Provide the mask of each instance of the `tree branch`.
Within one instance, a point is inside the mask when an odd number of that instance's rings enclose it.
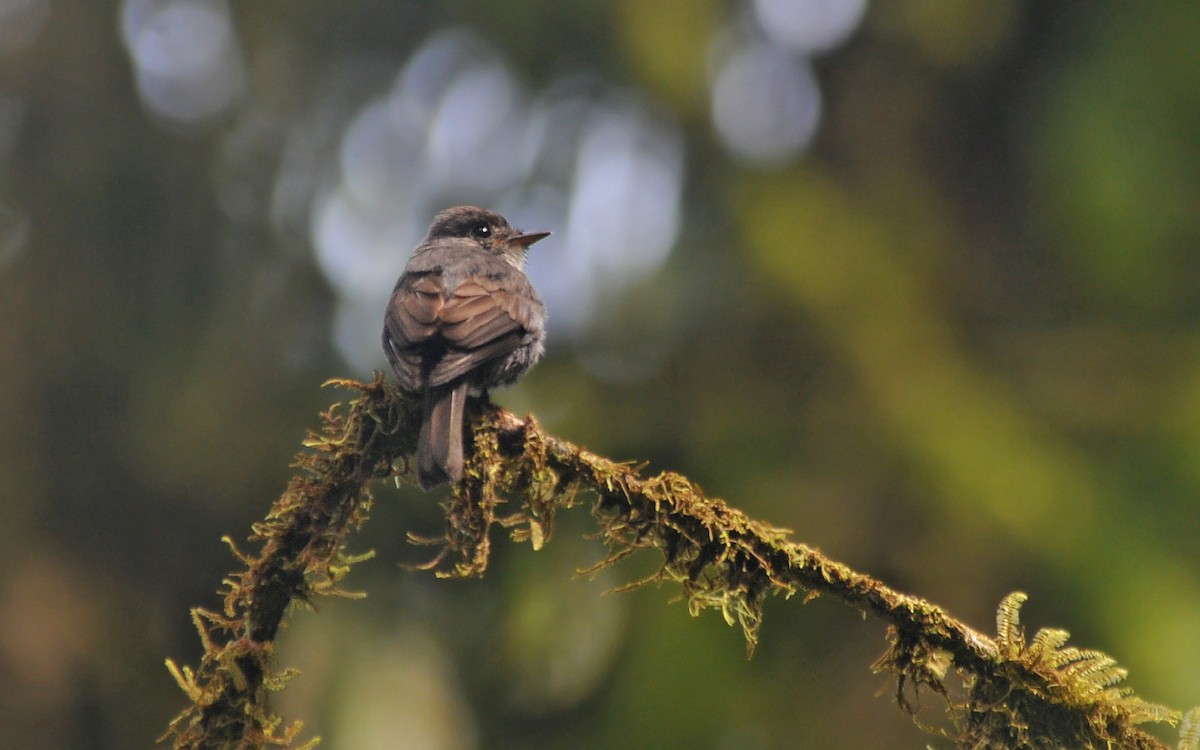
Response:
[[[464,479],[451,490],[444,537],[412,540],[441,547],[427,567],[441,576],[483,575],[489,558],[489,531],[495,523],[509,529],[511,538],[540,547],[552,537],[556,511],[574,506],[586,492],[609,553],[596,567],[608,566],[642,549],[657,549],[663,561],[654,575],[626,587],[664,581],[681,584],[692,614],[718,608],[728,623],[740,625],[752,653],[767,595],[831,595],[889,622],[890,647],[873,668],[897,674],[898,705],[913,713],[904,686],[929,689],[943,697],[960,730],[960,748],[1165,748],[1137,725],[1147,722],[1179,722],[1180,714],[1142,700],[1120,685],[1126,673],[1103,653],[1066,646],[1067,632],[1043,628],[1027,644],[1018,617],[1024,594],[1011,594],[999,607],[996,637],[984,636],[924,600],[894,590],[787,537],[787,532],[756,521],[673,472],[643,478],[640,467],[608,460],[543,432],[531,416],[524,419],[489,404],[471,405],[472,439]],[[284,729],[266,707],[266,691],[281,688],[292,672],[272,670],[272,646],[278,628],[294,603],[306,604],[319,595],[351,595],[338,587],[351,565],[367,557],[346,554],[345,538],[365,520],[371,504],[370,482],[410,471],[402,459],[414,450],[420,410],[378,377],[371,384],[339,379],[330,383],[359,392],[344,412],[336,405],[322,415],[324,430],[310,435],[294,465],[299,471],[263,522],[254,525],[250,542],[261,545],[257,554],[234,553],[245,567],[225,580],[223,613],[192,610],[206,652],[195,671],[168,660],[168,667],[192,703],[167,729],[177,748],[230,748],[291,747],[301,729],[299,721]],[[966,701],[955,704],[945,683],[952,666],[964,685]],[[1185,719],[1183,747],[1195,750],[1195,711]],[[501,506],[513,502],[517,510],[500,516]]]

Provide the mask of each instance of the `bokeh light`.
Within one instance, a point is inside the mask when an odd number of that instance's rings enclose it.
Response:
[[[122,9],[121,27],[122,35],[133,63],[138,90],[148,109],[166,119],[188,124],[209,120],[227,111],[241,92],[244,82],[242,57],[227,4],[224,0],[126,0]]]
[[[823,111],[821,89],[810,58],[842,45],[859,26],[867,6],[866,0],[812,0],[804,3],[787,0],[753,0],[747,9],[710,42],[711,114],[715,130],[728,151],[746,166],[759,169],[775,168],[793,161],[808,148],[820,127]]]
[[[684,145],[676,123],[635,94],[616,90],[595,79],[570,74],[551,81],[540,95],[532,96],[494,48],[472,33],[454,28],[432,36],[399,70],[389,91],[362,106],[342,133],[336,166],[316,192],[311,229],[317,260],[339,293],[334,328],[335,346],[347,361],[364,373],[381,362],[378,334],[380,315],[396,278],[437,210],[459,202],[492,206],[526,229],[550,228],[555,235],[531,253],[530,274],[550,310],[551,341],[584,331],[598,302],[657,269],[665,261],[677,235],[684,173]]]
[[[776,165],[794,156],[806,148],[816,133],[822,110],[820,88],[807,58],[794,56],[775,46],[761,42],[747,41],[732,44],[718,64],[713,83],[712,108],[714,124],[724,143],[732,153],[751,163],[764,166]]]
[[[860,23],[867,6],[867,0],[753,0],[753,6],[758,21],[767,38],[798,53],[811,54],[827,51],[840,45],[850,36]]]

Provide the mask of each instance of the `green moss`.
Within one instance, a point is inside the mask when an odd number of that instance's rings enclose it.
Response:
[[[891,647],[874,668],[897,675],[897,700],[904,710],[915,713],[905,688],[931,690],[942,698],[958,728],[960,748],[1163,748],[1137,725],[1149,722],[1178,723],[1180,714],[1139,698],[1121,684],[1126,673],[1103,653],[1066,646],[1067,632],[1043,628],[1027,644],[1018,618],[1024,594],[1009,595],[1000,606],[995,639],[978,633],[926,601],[896,591],[787,537],[790,532],[753,520],[675,472],[645,477],[641,466],[611,461],[544,433],[533,418],[521,418],[487,403],[472,403],[469,410],[472,435],[463,478],[445,501],[446,527],[442,537],[410,539],[439,549],[423,567],[441,577],[482,576],[488,567],[492,527],[504,528],[512,539],[539,548],[553,539],[556,513],[590,497],[592,514],[608,552],[596,569],[644,551],[659,556],[656,570],[622,588],[665,583],[679,585],[693,616],[712,608],[741,630],[752,654],[768,596],[830,595],[888,622]],[[198,668],[167,666],[192,703],[167,728],[176,748],[233,748],[294,747],[302,724],[286,725],[267,709],[266,692],[282,689],[293,672],[273,667],[273,640],[290,609],[324,595],[362,596],[339,588],[350,568],[372,555],[347,553],[346,538],[365,521],[371,507],[370,483],[377,480],[411,478],[406,457],[414,450],[420,410],[378,377],[371,383],[330,381],[357,394],[345,410],[336,405],[322,415],[322,431],[310,434],[294,464],[297,474],[249,539],[259,551],[246,554],[229,542],[242,569],[225,578],[223,612],[192,611],[205,651]],[[1194,750],[1198,734],[1194,712],[1184,722],[1182,747]],[[967,700],[957,705],[945,683],[950,674],[960,675]]]

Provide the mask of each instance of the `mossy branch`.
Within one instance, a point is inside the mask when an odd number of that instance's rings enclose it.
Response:
[[[445,577],[482,575],[489,560],[489,531],[495,523],[510,530],[510,537],[539,547],[551,539],[556,512],[587,496],[609,554],[596,567],[608,566],[642,549],[657,549],[663,560],[654,575],[628,585],[662,582],[680,583],[693,615],[712,607],[743,630],[750,652],[756,644],[764,600],[770,595],[833,596],[889,622],[890,647],[873,668],[897,674],[896,701],[912,714],[906,690],[927,689],[944,698],[963,748],[1166,748],[1138,725],[1148,722],[1178,723],[1180,714],[1140,699],[1119,684],[1126,674],[1105,654],[1066,646],[1067,632],[1045,628],[1027,644],[1018,617],[1024,594],[1009,595],[999,608],[996,637],[980,634],[925,600],[898,592],[787,537],[789,532],[756,521],[673,472],[644,477],[640,466],[608,460],[543,432],[536,422],[484,403],[471,409],[472,439],[464,480],[454,487],[447,505],[447,530],[442,538],[412,540],[441,548],[426,567]],[[346,537],[364,521],[371,505],[372,481],[409,473],[405,457],[414,450],[420,408],[378,377],[372,382],[330,381],[358,393],[345,410],[336,405],[323,415],[323,431],[311,434],[294,465],[299,470],[265,520],[253,526],[254,555],[233,549],[244,568],[225,579],[223,612],[192,611],[206,652],[195,670],[168,661],[168,668],[192,702],[167,728],[176,748],[232,748],[293,747],[301,723],[286,726],[266,708],[266,691],[279,689],[292,674],[272,667],[272,644],[289,609],[321,595],[350,595],[338,586],[351,565],[369,557],[345,552]],[[1195,750],[1199,742],[1195,712],[1186,719],[1180,748]],[[945,682],[952,668],[961,680],[965,697],[956,701]]]

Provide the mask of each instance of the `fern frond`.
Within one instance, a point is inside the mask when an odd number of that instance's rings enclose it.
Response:
[[[1195,707],[1188,711],[1183,717],[1180,724],[1180,741],[1177,747],[1178,750],[1200,750],[1200,707]]]
[[[1071,636],[1067,630],[1051,628],[1043,628],[1038,630],[1026,651],[1026,663],[1035,666],[1047,654],[1052,654],[1066,644]]]
[[[1023,592],[1017,591],[1009,594],[1001,601],[997,613],[997,644],[1002,654],[1009,658],[1015,658],[1021,653],[1025,646],[1025,640],[1024,633],[1020,625],[1020,608],[1029,597]]]

